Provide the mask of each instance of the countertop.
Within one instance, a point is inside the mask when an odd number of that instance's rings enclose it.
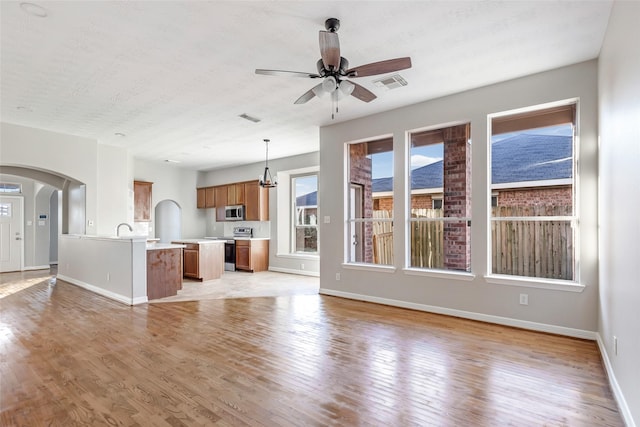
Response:
[[[203,238],[205,239],[184,239],[176,240],[172,241],[172,243],[181,244],[204,244],[219,243],[223,243],[226,241],[222,240],[215,240],[209,239]]]
[[[205,239],[209,239],[214,241],[216,240],[220,241],[231,240],[270,240],[270,238],[266,237],[205,237]]]
[[[146,251],[153,250],[174,249],[178,249],[185,248],[185,245],[181,244],[167,243],[149,243],[146,248],[148,250]]]

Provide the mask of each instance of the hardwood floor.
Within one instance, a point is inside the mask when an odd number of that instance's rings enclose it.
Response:
[[[0,411],[1,426],[208,426],[262,425],[267,426],[331,425],[348,426],[493,426],[498,425],[537,426],[623,426],[608,385],[595,342],[320,295],[212,300],[155,304],[128,307],[59,280],[52,286],[45,276],[41,282],[0,299]]]

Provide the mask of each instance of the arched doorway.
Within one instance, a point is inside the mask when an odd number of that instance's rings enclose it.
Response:
[[[156,237],[160,239],[160,243],[168,243],[172,241],[181,239],[181,208],[174,200],[163,200],[156,205],[155,209],[156,233]]]

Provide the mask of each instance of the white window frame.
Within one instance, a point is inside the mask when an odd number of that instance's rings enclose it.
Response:
[[[298,225],[297,222],[297,213],[295,181],[297,179],[312,176],[316,176],[316,187],[319,186],[319,173],[316,171],[304,173],[294,174],[290,174],[290,190],[291,192],[290,201],[291,199],[290,208],[291,215],[290,220],[290,253],[293,255],[309,256],[318,255],[320,251],[320,239],[319,220],[320,222],[319,194],[317,194],[317,199],[318,205],[316,205],[317,214],[316,217],[316,222],[315,226],[308,225],[304,225],[304,227],[316,227],[317,243],[317,250],[314,252],[296,251],[296,233]],[[320,191],[317,187],[316,191]]]
[[[558,290],[574,292],[581,292],[585,286],[580,283],[580,205],[579,194],[580,183],[579,166],[580,102],[578,97],[564,100],[531,106],[487,115],[487,183],[489,203],[487,209],[487,273],[485,277],[488,283]],[[497,219],[491,217],[492,175],[491,171],[492,137],[492,122],[495,118],[565,106],[575,105],[575,117],[573,125],[573,140],[572,191],[573,215],[555,217],[505,217]],[[545,221],[558,220],[570,220],[573,228],[574,261],[573,265],[574,275],[572,280],[557,279],[499,274],[492,273],[491,225],[493,221],[515,221],[519,220],[530,221],[533,219]]]
[[[388,139],[392,139],[392,149],[390,151],[395,159],[396,153],[393,144],[393,134],[386,134],[367,139],[348,142],[344,142],[344,199],[345,203],[344,208],[344,254],[342,266],[346,268],[392,272],[396,269],[394,265],[386,264],[380,264],[365,262],[359,262],[351,260],[351,249],[352,244],[351,239],[350,232],[352,224],[363,224],[379,222],[393,224],[393,216],[390,218],[351,218],[352,214],[351,210],[352,200],[351,194],[352,184],[350,180],[350,171],[351,165],[350,146],[355,144],[368,143],[373,143]],[[393,174],[394,181],[396,172],[394,167]]]
[[[405,249],[404,266],[403,271],[407,274],[446,278],[453,276],[462,280],[472,280],[475,276],[471,267],[471,271],[465,271],[411,266],[411,225],[415,222],[434,222],[438,221],[449,222],[458,222],[463,221],[471,224],[472,217],[447,217],[435,218],[413,219],[411,216],[411,157],[412,149],[411,134],[429,131],[434,131],[467,124],[471,125],[471,121],[457,121],[427,127],[410,130],[406,132],[406,157],[405,161],[406,185],[406,202],[405,215],[406,219],[405,236]],[[471,139],[469,139],[466,144],[471,147]],[[444,207],[444,193],[441,199]],[[438,191],[444,192],[444,187]]]

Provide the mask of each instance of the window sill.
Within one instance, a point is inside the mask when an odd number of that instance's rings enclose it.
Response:
[[[476,276],[475,274],[467,272],[454,271],[440,270],[429,269],[411,268],[404,268],[403,272],[408,275],[424,276],[441,278],[450,279],[456,279],[465,281],[469,281],[473,280]]]
[[[382,272],[389,273],[393,273],[397,270],[394,266],[384,265],[371,264],[361,263],[342,263],[342,267],[347,269],[364,270]]]
[[[519,276],[499,275],[486,275],[485,278],[487,283],[503,285],[555,290],[571,292],[583,292],[586,287],[585,285],[574,282],[550,279],[532,278]]]

